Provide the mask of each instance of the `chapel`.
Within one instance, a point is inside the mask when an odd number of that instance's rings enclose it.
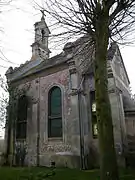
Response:
[[[99,163],[98,136],[96,113],[95,92],[93,64],[94,58],[93,52],[94,52],[93,46],[88,47],[89,36],[86,35],[73,42],[69,42],[65,44],[61,53],[55,56],[50,57],[51,52],[48,47],[50,31],[45,21],[44,15],[42,16],[40,21],[34,24],[35,30],[35,39],[32,45],[32,56],[30,60],[16,68],[11,67],[7,70],[6,75],[9,88],[9,106],[7,110],[7,115],[5,135],[5,151],[8,156],[8,160],[14,165],[41,166],[49,166],[54,165],[57,167],[84,168],[93,167],[97,167]],[[107,61],[108,83],[108,90],[113,121],[115,146],[117,155],[120,163],[124,163],[123,154],[128,147],[128,138],[135,137],[135,116],[134,103],[131,98],[129,78],[118,46],[115,42],[110,45],[108,52]]]

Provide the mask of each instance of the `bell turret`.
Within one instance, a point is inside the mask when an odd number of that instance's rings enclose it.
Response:
[[[44,11],[42,10],[41,9],[42,15],[41,19],[38,23],[37,21],[34,25],[35,27],[35,40],[33,44],[31,45],[32,47],[32,56],[31,60],[33,60],[39,58],[48,59],[49,57],[50,49],[49,51],[48,44],[48,40],[50,32],[48,27],[45,21],[44,15]]]

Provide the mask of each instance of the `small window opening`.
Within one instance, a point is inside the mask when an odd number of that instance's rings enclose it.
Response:
[[[92,130],[93,138],[97,138],[98,134],[97,118],[96,115],[96,104],[95,95],[95,91],[91,91],[90,93],[91,107],[91,111],[92,125]]]
[[[45,33],[44,29],[41,30],[42,38],[42,42],[44,42],[45,37]]]

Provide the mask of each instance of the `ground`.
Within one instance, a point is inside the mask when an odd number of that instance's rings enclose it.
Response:
[[[0,170],[0,180],[50,180],[48,179],[57,180],[99,180],[99,171],[97,170],[89,170],[85,171],[66,169],[55,169],[53,172],[51,169],[47,168],[21,168],[15,167],[17,168],[9,167],[1,167]],[[127,170],[121,169],[120,172],[120,179],[123,180],[135,180],[135,172],[133,169],[129,169]],[[47,174],[51,175],[51,174],[53,175],[48,178],[46,176]]]

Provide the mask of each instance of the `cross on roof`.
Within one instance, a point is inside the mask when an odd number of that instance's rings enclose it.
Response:
[[[43,19],[44,21],[44,16],[46,16],[44,12],[46,11],[43,9],[41,10],[40,10],[42,14],[42,16],[41,21]]]

